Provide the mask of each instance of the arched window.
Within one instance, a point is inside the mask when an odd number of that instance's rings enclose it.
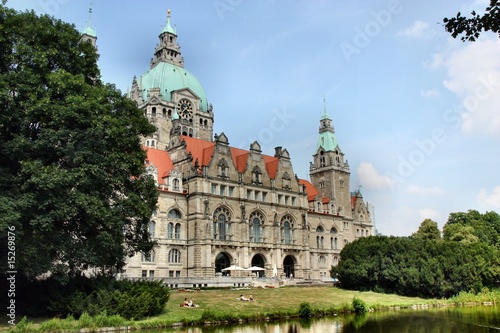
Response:
[[[221,159],[218,163],[217,165],[218,175],[219,177],[226,178],[228,177],[228,165],[225,159]]]
[[[171,263],[180,263],[181,261],[181,255],[179,250],[177,249],[172,249],[169,251],[168,258],[168,262]]]
[[[175,209],[171,209],[173,210],[170,210],[167,216],[170,219],[179,219],[181,218],[181,214],[179,210]]]
[[[156,225],[155,221],[150,221],[148,227],[149,234],[151,238],[154,238],[155,236],[155,225]]]
[[[213,218],[213,225],[214,239],[223,240],[229,239],[230,233],[230,224],[231,216],[229,210],[224,207],[218,207],[214,213]]]
[[[175,178],[174,178],[172,182],[173,190],[175,191],[179,191],[180,189],[180,183],[179,179]]]
[[[175,224],[175,239],[180,239],[181,226],[180,223],[176,223],[178,224]]]
[[[282,228],[282,242],[285,244],[291,244],[293,241],[293,222],[291,217],[287,215],[282,218],[281,222]]]
[[[322,249],[323,247],[324,238],[325,237],[317,235],[319,236],[316,237],[316,244],[317,242],[316,246],[318,249]]]
[[[156,117],[156,107],[153,107],[152,110],[151,116],[154,118]]]
[[[326,266],[326,260],[325,256],[321,255],[318,260],[320,268],[325,268]]]
[[[255,242],[262,242],[262,236],[260,236],[264,234],[264,215],[259,212],[253,212],[250,214],[249,221],[249,230],[250,240],[254,239],[252,240]]]
[[[262,173],[259,167],[257,166],[255,166],[252,170],[252,183],[257,184],[261,184],[262,182]]]
[[[318,226],[316,229],[316,232],[319,233],[323,233],[324,231],[323,227],[322,226]]]
[[[337,234],[338,231],[337,230],[335,227],[332,227],[330,231],[331,234]]]
[[[321,151],[320,154],[320,167],[322,167],[326,166],[326,159],[324,155],[324,151]]]
[[[338,257],[336,256],[334,256],[333,261],[333,266],[337,266],[338,264]]]
[[[332,237],[331,240],[331,249],[337,249],[338,243],[337,237]]]
[[[141,257],[142,262],[151,262],[151,263],[155,261],[155,251],[153,250],[150,251],[142,254]]]
[[[174,225],[171,221],[169,224],[168,222],[167,229],[167,238],[169,239],[173,239],[173,233]]]

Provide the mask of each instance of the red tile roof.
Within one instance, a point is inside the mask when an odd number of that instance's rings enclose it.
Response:
[[[180,138],[186,142],[186,148],[187,152],[192,154],[193,160],[193,166],[198,158],[199,166],[207,166],[211,160],[214,150],[215,146],[215,142],[207,141],[199,139],[186,136],[182,136]]]
[[[243,173],[245,171],[248,159],[249,153],[249,151],[233,147],[229,148],[231,149],[232,158],[236,167],[236,168],[239,173]]]
[[[144,147],[145,151],[146,149],[147,157],[146,163],[148,166],[151,162],[158,170],[158,175],[157,180],[159,184],[164,184],[163,178],[169,175],[170,171],[173,170],[173,164],[169,155],[167,151],[148,147]]]
[[[275,179],[277,173],[279,162],[279,158],[272,156],[267,155],[263,155],[264,162],[266,163],[266,166],[268,174],[271,179]]]
[[[357,196],[355,195],[351,195],[351,208],[354,208],[356,206]]]
[[[315,198],[319,193],[315,187],[314,188],[313,184],[308,181],[303,179],[299,179],[299,184],[305,185],[306,189],[306,193],[308,194],[308,201],[313,201]]]

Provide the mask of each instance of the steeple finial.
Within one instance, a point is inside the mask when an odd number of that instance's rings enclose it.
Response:
[[[326,111],[326,99],[324,94],[323,98],[324,106],[324,114],[328,113]]]
[[[167,11],[167,20],[166,25],[162,32],[167,32],[176,35],[176,32],[174,28],[173,29],[170,22],[171,16],[171,11],[169,8]]]
[[[96,43],[97,35],[95,30],[91,28],[91,21],[92,7],[93,3],[90,3],[89,6],[88,17],[87,24],[85,28],[82,32],[83,40],[91,42],[91,44],[95,47],[96,47]]]

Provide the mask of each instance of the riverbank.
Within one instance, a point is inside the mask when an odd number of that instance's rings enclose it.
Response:
[[[314,314],[330,315],[352,311],[352,299],[357,298],[363,300],[370,308],[375,310],[392,308],[419,307],[460,304],[460,300],[445,300],[427,299],[369,292],[350,291],[332,287],[285,287],[281,288],[229,289],[189,290],[172,291],[168,302],[163,312],[157,316],[135,321],[127,321],[116,318],[110,321],[113,325],[106,325],[106,318],[91,321],[88,317],[86,326],[75,320],[53,320],[35,324],[20,325],[12,332],[44,332],[62,330],[69,332],[79,332],[81,327],[88,327],[95,329],[100,326],[128,327],[133,329],[148,328],[157,328],[178,325],[190,325],[200,323],[204,321],[259,321],[298,316],[301,303],[309,303]],[[467,293],[459,295],[464,302],[475,302],[474,297],[478,300],[498,301],[500,291],[482,293],[482,297]],[[186,299],[191,299],[198,307],[187,308],[178,306]],[[242,301],[237,299],[242,295],[248,298],[251,293],[256,301]]]

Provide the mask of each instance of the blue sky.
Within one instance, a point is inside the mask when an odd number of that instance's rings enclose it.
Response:
[[[477,43],[465,43],[451,38],[441,25],[442,18],[484,9],[489,1],[320,1],[235,0],[185,1],[93,0],[91,22],[98,35],[99,63],[104,81],[113,83],[125,93],[135,75],[139,76],[146,72],[161,30],[165,24],[167,9],[171,9],[171,22],[176,28],[186,68],[198,78],[215,112],[215,133],[225,132],[232,146],[248,149],[251,142],[258,140],[266,154],[273,155],[275,146],[282,146],[290,152],[295,172],[301,178],[308,179],[308,170],[318,135],[319,119],[324,109],[323,97],[335,128],[337,140],[351,167],[351,189],[357,189],[361,184],[364,198],[375,207],[375,220],[378,231],[386,235],[411,235],[425,218],[432,218],[442,228],[450,213],[473,209],[500,212],[500,177],[497,169],[500,164],[500,38],[485,32]],[[80,32],[87,25],[89,2],[77,0],[9,0],[6,5],[18,9],[31,9],[73,23]]]

